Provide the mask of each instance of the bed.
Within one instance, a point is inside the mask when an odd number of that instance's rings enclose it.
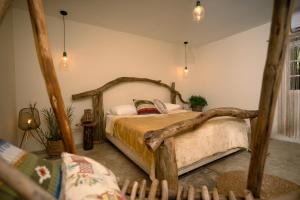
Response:
[[[208,121],[200,127],[187,133],[179,135],[175,137],[175,146],[176,162],[178,169],[178,175],[181,175],[198,167],[235,152],[239,150],[248,148],[248,134],[250,129],[245,120],[231,117],[222,117],[218,118],[215,118]],[[154,153],[144,144],[144,135],[147,131],[160,129],[164,127],[180,121],[196,117],[200,113],[184,110],[180,110],[167,114],[137,115],[107,115],[106,120],[106,138],[110,141],[147,173],[149,174],[152,179],[155,178],[155,168]],[[200,147],[202,151],[198,151]]]
[[[167,180],[171,191],[177,191],[178,183],[178,176],[206,164],[240,150],[248,148],[248,139],[247,134],[251,131],[244,119],[253,119],[257,117],[257,111],[242,110],[237,108],[220,108],[212,109],[202,113],[182,110],[166,114],[148,115],[144,116],[136,115],[126,116],[104,115],[104,96],[105,92],[112,88],[124,83],[141,82],[167,89],[170,93],[170,102],[175,105],[177,99],[183,104],[187,104],[180,93],[175,89],[175,82],[170,85],[163,83],[159,80],[154,80],[146,78],[130,77],[119,77],[107,83],[96,89],[87,91],[72,95],[72,100],[80,100],[91,96],[95,123],[95,129],[94,138],[101,141],[107,139],[111,142],[149,175],[151,179]]]

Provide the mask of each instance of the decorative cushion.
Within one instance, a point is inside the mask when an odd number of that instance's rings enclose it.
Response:
[[[167,108],[168,112],[179,110],[183,109],[182,108],[182,106],[177,104],[165,103],[165,104]]]
[[[120,190],[118,186],[116,178],[112,172],[108,169],[97,162],[89,158],[81,156],[71,154],[67,153],[62,153],[62,169],[63,173],[62,190],[62,194],[61,198],[67,200],[78,200],[87,199],[91,200],[102,199],[116,200],[125,199],[121,194]]]
[[[44,159],[42,159],[33,154],[25,152],[25,151],[16,147],[8,142],[4,141],[0,139],[0,157],[2,158],[10,164],[13,165],[20,171],[34,181],[44,189],[46,190],[55,197],[58,198],[60,194],[61,178],[61,174],[60,165],[56,164]],[[19,195],[13,190],[0,181],[0,194],[1,200],[4,199],[21,199]]]
[[[160,113],[153,103],[152,101],[146,100],[133,100],[138,114],[140,115],[149,114],[160,114]]]
[[[118,105],[120,106],[115,106],[111,108],[110,107],[109,114],[118,115],[136,115],[137,113],[137,111],[134,105]]]
[[[154,99],[153,102],[155,106],[158,110],[159,112],[163,114],[167,114],[168,112],[166,105],[160,100],[158,99]]]

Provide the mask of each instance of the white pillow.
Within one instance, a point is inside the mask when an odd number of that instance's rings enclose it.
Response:
[[[115,115],[137,115],[137,113],[136,109],[134,105],[118,105],[120,106],[115,106],[111,108],[110,107],[109,113]]]
[[[177,104],[165,103],[164,103],[167,108],[168,112],[177,110],[181,110],[182,108],[182,106]]]

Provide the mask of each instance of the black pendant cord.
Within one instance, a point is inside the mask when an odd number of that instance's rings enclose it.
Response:
[[[63,20],[64,34],[64,52],[66,52],[65,47],[65,16],[63,14]]]
[[[187,48],[186,50],[188,42],[186,41],[184,42],[185,48],[185,69],[187,69]]]
[[[65,40],[65,16],[69,15],[68,14],[68,12],[64,10],[60,10],[60,14],[62,15],[63,19],[63,27],[64,35],[64,39],[63,44],[64,42],[63,46],[64,44],[64,50],[63,55],[66,56]]]

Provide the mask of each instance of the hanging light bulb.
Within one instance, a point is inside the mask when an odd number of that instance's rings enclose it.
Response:
[[[184,42],[185,48],[185,66],[184,70],[185,74],[187,74],[189,70],[188,71],[187,62],[187,47],[188,41],[186,41]]]
[[[65,47],[65,16],[69,14],[66,11],[62,10],[60,12],[61,16],[62,14],[63,20],[64,36],[64,49],[61,61],[61,67],[63,70],[67,70],[68,69],[69,61]]]
[[[205,10],[203,6],[201,4],[199,0],[196,2],[196,5],[193,10],[192,14],[193,16],[193,20],[197,22],[198,22],[203,18],[205,14]]]
[[[62,61],[62,66],[63,68],[67,68],[68,66],[68,61],[67,52],[65,51],[63,52]]]

